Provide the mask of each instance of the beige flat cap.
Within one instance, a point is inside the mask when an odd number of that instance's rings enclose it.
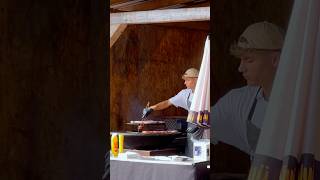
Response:
[[[187,70],[186,71],[182,76],[182,79],[189,78],[197,78],[199,73],[200,72],[196,69],[194,68],[190,68]]]
[[[242,33],[237,42],[232,45],[230,49],[231,54],[237,56],[241,55],[241,53],[245,50],[251,50],[249,49],[258,50],[281,50],[284,40],[285,37],[284,32],[281,28],[271,23],[264,21],[265,22],[261,22],[255,23],[247,27],[243,33]]]

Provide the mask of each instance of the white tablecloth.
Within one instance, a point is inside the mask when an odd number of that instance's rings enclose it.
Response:
[[[116,158],[111,157],[110,160],[111,165],[111,169],[110,179],[113,180],[209,180],[209,169],[206,167],[211,163],[208,161],[202,161],[204,162],[196,161],[186,161],[180,162],[172,161],[154,160],[138,159]]]

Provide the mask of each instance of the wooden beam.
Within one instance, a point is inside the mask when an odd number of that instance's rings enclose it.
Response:
[[[114,9],[110,8],[110,13],[116,13],[125,12],[117,9]]]
[[[191,2],[194,0],[158,0],[156,1],[148,1],[140,4],[136,4],[130,5],[124,7],[118,8],[117,9],[124,11],[142,11],[158,9],[168,7],[174,5],[181,4],[189,2]]]
[[[128,2],[131,0],[110,0],[110,5],[118,4]]]
[[[110,16],[110,24],[140,24],[161,23],[176,22],[199,21],[206,21],[210,20],[210,7],[198,7],[196,8],[191,8],[169,9],[161,10],[141,11],[133,12],[115,13],[111,13]]]
[[[201,2],[188,5],[186,7],[190,8],[193,7],[207,7],[212,6],[213,3],[209,1],[203,1],[205,2]]]
[[[111,3],[110,8],[117,9],[123,7],[129,6],[132,5],[141,4],[149,0],[132,0],[130,1],[122,2],[120,3],[112,4]]]
[[[127,26],[126,24],[117,24],[113,25],[110,25],[110,49],[117,40],[120,36]]]

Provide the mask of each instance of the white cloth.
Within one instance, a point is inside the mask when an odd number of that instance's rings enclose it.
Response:
[[[203,58],[202,59],[202,60],[198,78],[194,92],[194,98],[191,105],[190,110],[190,111],[200,113],[198,112],[202,112],[209,111],[206,113],[210,112],[210,41],[208,36],[205,43]]]
[[[258,142],[254,159],[249,173],[248,180],[265,179],[278,179],[283,180],[287,179],[320,180],[320,86],[320,0],[295,0],[283,48],[269,101],[268,107],[266,111],[265,118]]]
[[[320,160],[320,80],[320,0],[296,0],[294,6],[287,32],[286,37],[273,87],[270,98],[270,105],[266,112],[266,120],[262,128],[256,152],[257,154],[269,156],[278,159],[288,156],[300,157],[304,153],[314,154],[316,160]]]
[[[249,113],[252,106],[255,98],[257,98],[257,103],[251,120],[254,125],[261,129],[262,124],[264,119],[265,111],[267,106],[267,102],[263,97],[261,89],[258,93],[259,87],[253,86],[246,86],[241,88],[231,90],[224,96],[212,107],[210,119],[211,123],[211,136],[214,140],[218,140],[236,147],[245,152],[250,154],[250,147],[247,138],[247,130],[246,123],[248,120]]]
[[[178,93],[178,94],[173,97],[172,97],[169,99],[170,103],[174,105],[175,107],[179,107],[184,108],[184,109],[189,111],[188,102],[186,101],[191,101],[192,103],[193,93],[191,89],[184,89],[182,90]]]

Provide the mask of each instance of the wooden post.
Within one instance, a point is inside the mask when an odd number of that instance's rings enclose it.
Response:
[[[210,20],[210,7],[198,7],[196,8],[190,8],[168,9],[162,10],[140,11],[133,12],[115,13],[111,13],[110,16],[110,23],[111,25],[118,24],[139,24],[162,23],[176,22],[199,21],[205,21]]]
[[[110,49],[116,41],[120,36],[127,26],[126,24],[113,24],[115,25],[111,25],[110,28]]]

